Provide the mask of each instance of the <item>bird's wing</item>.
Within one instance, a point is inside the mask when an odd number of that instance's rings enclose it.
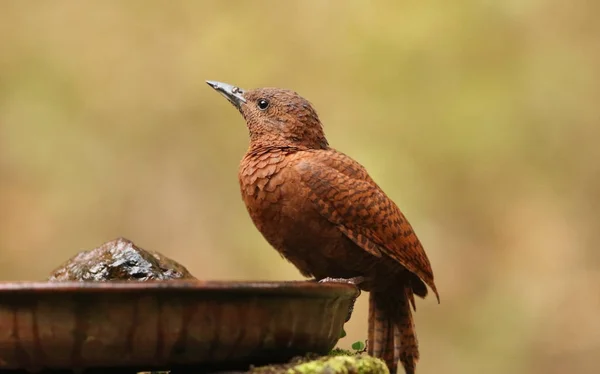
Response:
[[[384,255],[395,260],[418,277],[431,288],[439,300],[430,263],[418,239],[411,226],[397,206],[369,176],[362,166],[344,154],[333,150],[327,151],[322,150],[305,156],[299,154],[294,165],[301,182],[309,191],[309,198],[315,205],[322,216],[338,226],[341,231],[363,249],[378,257]]]

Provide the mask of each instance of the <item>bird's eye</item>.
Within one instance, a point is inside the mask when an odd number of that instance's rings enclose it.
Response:
[[[269,101],[268,101],[265,99],[259,99],[257,102],[258,108],[261,110],[265,110],[267,109],[269,105]]]

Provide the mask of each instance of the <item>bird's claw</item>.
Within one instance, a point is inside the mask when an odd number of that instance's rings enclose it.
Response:
[[[357,286],[364,282],[365,278],[362,276],[356,276],[358,277],[348,278],[334,278],[330,277],[324,278],[318,281],[320,283],[342,283],[351,284]]]

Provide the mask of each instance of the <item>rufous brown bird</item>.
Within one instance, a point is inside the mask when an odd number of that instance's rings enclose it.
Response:
[[[398,207],[371,178],[363,166],[348,156],[330,147],[326,138],[319,118],[311,103],[293,91],[276,88],[262,88],[247,90],[220,82],[206,81],[209,85],[226,98],[239,110],[246,122],[251,143],[240,165],[238,174],[242,197],[252,221],[270,245],[297,267],[303,275],[321,280],[346,280],[356,283],[360,289],[370,292],[369,303],[368,353],[385,360],[391,372],[396,373],[399,359],[407,374],[414,374],[419,353],[411,309],[415,309],[414,293],[424,299],[428,292],[426,285],[430,287],[439,300],[429,259],[411,226]]]

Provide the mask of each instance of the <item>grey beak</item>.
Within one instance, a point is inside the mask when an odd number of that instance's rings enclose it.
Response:
[[[206,81],[206,83],[222,95],[229,101],[237,108],[240,109],[241,105],[247,101],[243,96],[245,91],[239,87],[233,86],[229,84],[215,81]]]

